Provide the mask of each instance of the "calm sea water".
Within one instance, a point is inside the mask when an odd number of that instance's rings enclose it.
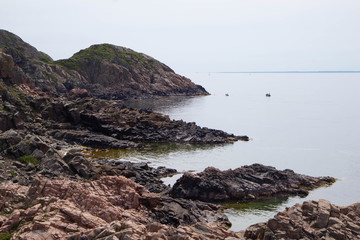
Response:
[[[173,119],[195,122],[201,126],[218,129],[239,135],[248,135],[252,140],[248,142],[211,146],[197,146],[172,144],[160,145],[151,151],[137,151],[123,152],[117,156],[123,160],[136,161],[146,161],[155,166],[161,165],[174,168],[180,171],[201,171],[210,165],[223,170],[256,163],[273,166],[281,170],[289,168],[296,172],[313,176],[332,176],[340,179],[332,186],[314,190],[305,198],[294,197],[286,198],[278,198],[244,204],[229,205],[226,213],[233,224],[232,230],[241,230],[255,223],[265,221],[286,207],[311,199],[316,200],[321,198],[326,199],[337,205],[346,205],[360,201],[360,99],[360,73],[354,73],[218,73],[204,74],[200,73],[188,75],[193,81],[205,87],[213,95],[193,98],[177,97],[148,101],[131,101],[133,107],[151,108],[155,111],[167,114]],[[173,183],[178,176],[164,180],[168,183]],[[264,97],[267,92],[271,92],[271,97]]]

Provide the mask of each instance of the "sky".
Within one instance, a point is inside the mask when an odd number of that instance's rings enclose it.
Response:
[[[133,0],[129,1],[111,0],[1,0],[0,17],[0,28],[14,33],[39,50],[49,54],[54,60],[68,58],[75,53],[94,44],[107,43],[127,47],[154,57],[181,74],[197,72],[277,71],[333,71],[360,70],[360,0]]]

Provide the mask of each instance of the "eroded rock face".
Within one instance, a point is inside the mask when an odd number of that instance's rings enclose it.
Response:
[[[302,204],[298,204],[279,213],[275,217],[270,219],[268,222],[256,224],[251,226],[246,230],[245,235],[246,239],[329,239],[337,240],[344,239],[359,239],[360,233],[360,202],[344,207],[340,207],[332,204],[326,200],[321,200],[317,201],[307,201]]]
[[[221,171],[213,167],[206,168],[203,172],[195,174],[189,173],[185,174],[176,182],[171,190],[170,195],[174,197],[182,198],[195,199],[203,201],[212,202],[238,200],[248,200],[274,196],[278,194],[295,195],[307,195],[308,191],[317,187],[333,183],[336,179],[329,177],[323,177],[317,178],[294,173],[292,170],[279,171],[272,167],[266,166],[259,164],[254,164],[249,166],[245,166],[232,170]]]
[[[227,229],[229,222],[224,214],[220,213],[219,206],[185,200],[177,200],[150,193],[143,187],[123,177],[113,177],[103,177],[96,181],[82,182],[71,181],[66,179],[52,180],[44,178],[37,178],[30,187],[22,186],[8,182],[0,185],[0,208],[5,209],[9,213],[0,215],[0,232],[8,232],[13,229],[17,229],[13,236],[14,239],[76,239],[79,235],[79,231],[84,231],[90,238],[99,239],[124,239],[125,235],[127,239],[166,239],[170,237],[176,239],[224,239],[228,237],[239,237]]]

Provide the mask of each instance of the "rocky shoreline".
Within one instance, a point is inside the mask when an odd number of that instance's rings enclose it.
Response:
[[[358,203],[344,209],[323,201],[304,203],[279,214],[267,223],[252,226],[244,232],[229,231],[231,224],[219,205],[209,202],[240,201],[269,197],[279,194],[305,196],[309,190],[335,182],[331,177],[316,178],[297,174],[290,170],[279,171],[274,168],[257,164],[223,172],[211,167],[198,174],[184,174],[172,188],[164,184],[160,178],[178,173],[175,169],[162,167],[154,168],[145,163],[134,163],[115,160],[96,160],[88,157],[84,152],[85,147],[103,149],[142,149],[149,143],[224,144],[249,140],[248,136],[238,136],[218,130],[205,128],[179,120],[171,120],[168,116],[147,110],[128,108],[121,99],[136,97],[183,95],[207,95],[206,90],[187,79],[174,73],[170,68],[145,54],[137,53],[129,49],[108,44],[94,45],[75,54],[70,59],[54,61],[46,54],[38,51],[15,35],[0,29],[0,239],[79,239],[79,232],[83,231],[92,239],[116,240],[123,239],[274,239],[297,237],[321,237],[353,239],[358,234],[360,213]]]
[[[247,239],[304,239],[308,240],[313,239],[358,239],[360,235],[360,202],[344,207],[340,207],[330,203],[329,201],[322,199],[318,201],[306,201],[301,204],[296,204],[295,206],[288,208],[284,211],[277,214],[276,216],[265,223],[261,223],[250,226],[246,231],[244,236]]]

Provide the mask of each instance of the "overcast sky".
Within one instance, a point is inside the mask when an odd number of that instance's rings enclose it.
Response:
[[[68,58],[77,51],[98,43],[108,43],[128,47],[136,51],[145,53],[165,63],[178,72],[184,74],[193,72],[242,71],[323,70],[360,70],[360,0],[133,0],[129,1],[115,0],[1,0],[0,17],[0,28],[13,32],[39,50],[47,53],[54,59]]]

